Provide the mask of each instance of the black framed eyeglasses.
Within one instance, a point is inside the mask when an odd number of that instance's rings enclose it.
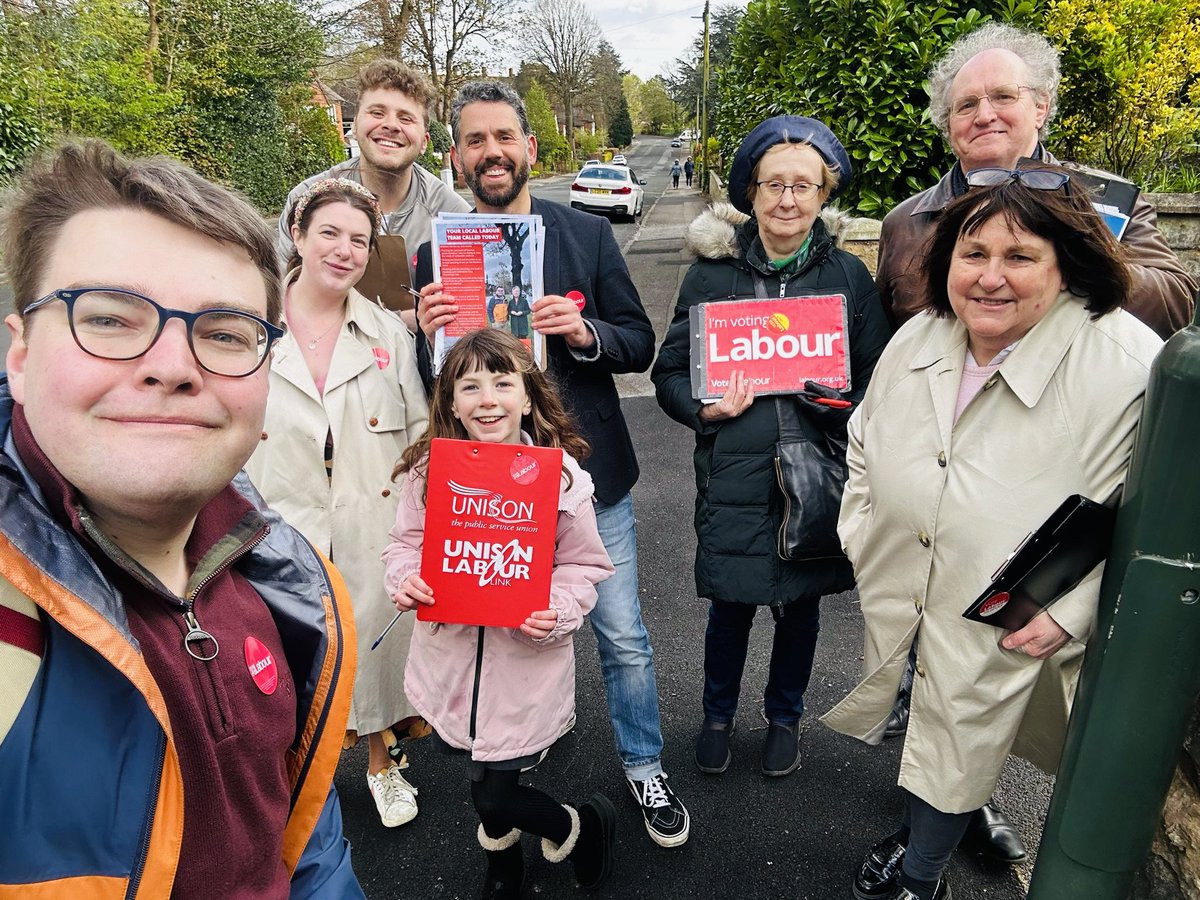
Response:
[[[266,359],[273,344],[283,336],[284,330],[255,315],[233,308],[215,308],[192,312],[167,308],[136,292],[111,286],[55,290],[27,306],[22,315],[27,315],[58,299],[66,305],[71,333],[79,348],[93,357],[121,361],[135,359],[145,354],[159,338],[168,320],[178,318],[185,322],[189,347],[200,367],[209,373],[230,377],[245,377],[256,371]]]
[[[811,198],[821,189],[822,185],[805,182],[790,184],[772,180],[773,181],[759,181],[755,182],[757,188],[769,197],[777,199],[782,197],[786,190],[791,190],[794,198],[798,201]]]
[[[1064,172],[1046,169],[1011,169],[995,167],[987,167],[974,170],[966,174],[968,185],[975,187],[988,187],[1017,182],[1035,190],[1055,191],[1066,187],[1069,194],[1070,175]]]

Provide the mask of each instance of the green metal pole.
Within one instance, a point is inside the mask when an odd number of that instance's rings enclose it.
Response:
[[[702,111],[700,126],[701,153],[703,161],[700,173],[700,193],[707,195],[709,190],[709,183],[710,161],[708,157],[708,132],[709,128],[708,117],[709,57],[709,2],[706,0],[703,15],[704,24],[703,41]]]
[[[1200,421],[1200,329],[1195,322],[1171,338],[1152,366],[1146,400],[1100,597],[1097,628],[1087,648],[1058,777],[1029,892],[1028,900],[1125,900],[1150,847],[1200,685],[1200,478],[1196,475],[1197,426]]]

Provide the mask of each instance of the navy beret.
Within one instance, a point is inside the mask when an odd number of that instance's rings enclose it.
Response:
[[[830,192],[829,199],[836,197],[848,185],[853,173],[851,161],[843,145],[828,127],[819,121],[808,117],[781,115],[767,119],[754,128],[742,142],[734,157],[729,176],[728,192],[730,201],[737,209],[749,215],[753,215],[752,204],[746,197],[752,172],[767,150],[778,144],[801,141],[811,145],[838,174],[838,182]]]

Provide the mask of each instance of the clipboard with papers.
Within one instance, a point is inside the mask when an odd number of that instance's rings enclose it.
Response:
[[[1040,527],[1025,538],[993,574],[992,581],[962,615],[966,619],[1009,630],[1018,630],[1038,614],[1081,583],[1088,574],[1107,558],[1111,544],[1116,515],[1114,508],[1076,494],[1067,498]]]

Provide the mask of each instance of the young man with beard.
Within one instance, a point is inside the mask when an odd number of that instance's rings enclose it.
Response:
[[[378,59],[358,71],[358,108],[353,123],[353,134],[358,143],[360,155],[305,180],[290,192],[278,225],[279,258],[286,261],[292,253],[291,216],[296,203],[317,181],[337,177],[360,182],[377,197],[382,214],[381,233],[403,236],[410,253],[430,238],[431,224],[439,212],[467,212],[470,206],[441,180],[416,163],[429,142],[428,128],[435,94],[426,77],[407,65],[392,59]]]
[[[599,600],[589,618],[597,637],[614,735],[628,785],[643,814],[648,834],[662,847],[680,846],[688,839],[690,822],[687,810],[668,785],[661,763],[662,741],[653,653],[640,613],[634,511],[630,492],[639,471],[612,375],[646,370],[654,354],[654,333],[607,220],[531,196],[527,182],[538,149],[522,100],[513,90],[499,83],[477,82],[464,86],[453,104],[451,123],[455,143],[451,158],[474,194],[478,214],[540,214],[545,227],[543,282],[547,294],[530,303],[532,329],[546,336],[548,367],[556,377],[567,407],[578,420],[593,453],[583,464],[594,479],[598,528],[617,573],[598,586]],[[417,340],[427,375],[429,349],[437,330],[457,318],[456,300],[433,281],[430,244],[419,250],[416,283],[421,289],[417,320],[428,341]]]
[[[250,204],[172,161],[124,159],[99,140],[64,147],[31,164],[16,182],[0,219],[0,239],[17,309],[5,319],[12,341],[0,387],[0,822],[0,897],[103,897],[250,900],[265,898],[360,898],[332,782],[350,702],[356,650],[350,602],[340,577],[301,536],[270,512],[240,470],[260,440],[266,409],[269,349],[280,336],[281,298],[273,235]]]

